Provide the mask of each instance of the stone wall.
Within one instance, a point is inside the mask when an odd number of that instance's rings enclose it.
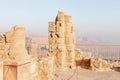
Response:
[[[90,63],[91,65],[90,61],[91,57],[91,53],[87,53],[83,52],[79,49],[77,49],[75,50],[76,54],[75,58],[76,64],[76,66],[78,66],[89,69],[90,67]]]
[[[91,55],[91,53],[82,52],[80,49],[76,49],[75,46],[76,42],[75,37],[75,27],[73,23],[72,22],[72,17],[63,13],[64,12],[58,11],[58,13],[56,17],[55,22],[49,22],[49,28],[48,26],[49,33],[48,33],[49,49],[49,56],[54,56],[55,58],[54,65],[55,63],[55,68],[65,70],[63,69],[70,68],[76,68],[74,67],[79,66],[84,68],[88,68],[94,70],[100,71],[105,70],[110,70],[112,64],[108,63],[106,60],[98,59],[93,59]]]
[[[25,32],[25,28],[22,26],[16,25],[18,26],[15,26],[11,29],[12,30],[1,35],[0,36],[0,60],[3,61],[3,64],[0,64],[0,80],[3,80],[1,76],[3,75],[4,76],[4,80],[9,80],[11,78],[13,80],[27,80],[25,79],[30,80],[51,80],[55,77],[53,77],[54,67],[53,68],[54,64],[53,62],[54,56],[53,58],[51,57],[47,57],[43,59],[41,58],[38,60],[36,57],[28,55],[25,45],[25,36],[26,38]],[[5,74],[2,74],[3,73]]]
[[[6,59],[7,58],[11,60],[16,60],[25,58],[28,54],[27,55],[27,51],[25,47],[25,28],[22,26],[16,25],[18,26],[14,26],[11,30],[11,31],[4,33],[6,34],[0,35],[0,54],[1,58]]]
[[[90,64],[91,70],[96,71],[110,71],[112,67],[112,65],[105,60],[99,59],[92,59],[90,60],[91,66]]]
[[[6,38],[6,42],[12,44],[10,45],[10,49],[9,53],[8,53],[10,58],[13,59],[25,58],[27,55],[27,51],[25,47],[25,28],[22,26],[14,26],[10,32],[8,32],[5,34]]]
[[[49,30],[48,36],[49,42],[49,52],[50,54],[48,55],[56,57],[55,58],[55,67],[58,68],[64,69],[65,68],[69,68],[67,67],[71,68],[75,67],[75,34],[74,36],[75,29],[74,25],[73,25],[71,16],[67,15],[60,11],[59,11],[56,17],[56,18],[55,22],[49,22],[49,26],[48,30]]]
[[[4,80],[9,80],[11,78],[13,80],[26,80],[26,77],[29,80],[30,80],[31,76],[30,75],[30,56],[29,56],[25,47],[25,27],[18,25],[17,25],[13,27],[10,31],[5,33],[1,35],[0,36],[0,60],[3,61],[3,72]],[[28,65],[25,63],[29,63]]]

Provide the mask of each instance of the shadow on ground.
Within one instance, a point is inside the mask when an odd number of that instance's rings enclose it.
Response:
[[[112,68],[112,70],[119,72],[120,72],[120,67],[116,67]]]

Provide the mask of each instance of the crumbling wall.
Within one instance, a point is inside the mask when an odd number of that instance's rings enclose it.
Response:
[[[107,62],[106,60],[100,59],[96,59],[92,58],[91,53],[82,52],[81,50],[77,49],[76,50],[76,65],[84,68],[90,69],[94,71],[110,71],[113,66],[112,63]]]
[[[10,58],[13,59],[18,59],[23,58],[27,56],[27,51],[25,47],[25,28],[22,26],[14,26],[10,32],[5,33],[6,38],[6,42],[9,43],[10,43],[10,49],[9,53],[8,53]]]
[[[11,78],[13,80],[24,80],[27,78],[25,77],[29,77],[26,79],[30,80],[31,76],[30,78],[30,56],[28,56],[27,51],[25,47],[25,28],[22,26],[17,25],[15,26],[11,29],[12,30],[1,35],[0,36],[0,60],[3,61],[3,74],[4,72],[3,76],[5,80],[9,80],[11,76]],[[29,63],[28,65],[26,64]]]
[[[80,66],[84,68],[88,68],[94,70],[100,71],[105,70],[110,70],[112,64],[111,64],[104,60],[100,59],[92,59],[91,53],[82,52],[81,50],[75,48],[75,42],[76,44],[75,35],[75,27],[72,22],[72,17],[63,13],[64,12],[59,11],[57,16],[56,17],[55,22],[49,22],[49,28],[48,26],[49,33],[48,33],[49,49],[49,54],[50,56],[54,56],[55,60],[54,63],[56,68],[62,68],[60,69],[71,68],[75,68],[75,66]]]
[[[91,59],[90,61],[91,65],[90,66],[93,71],[110,71],[112,67],[112,65],[105,60],[101,59]]]
[[[3,80],[3,61],[0,61],[0,80]]]
[[[66,61],[67,67],[74,68],[75,68],[75,64],[76,66],[75,61],[75,34],[74,36],[75,31],[75,27],[72,22],[71,20],[73,19],[71,19],[72,17],[68,15],[65,15],[65,26],[66,24],[65,29],[65,43],[67,51],[66,56]]]
[[[50,56],[54,56],[55,58],[55,63],[57,68],[62,68],[64,66],[65,58],[65,54],[66,50],[64,42],[64,25],[63,28],[59,25],[58,25],[58,22],[57,21],[55,26],[55,22],[49,22],[49,32],[48,36],[49,42],[49,50]],[[63,23],[59,23],[60,24],[61,24]]]
[[[10,79],[11,76],[11,79],[15,80],[27,80],[25,79],[32,80],[53,80],[54,76],[53,78],[53,70],[54,72],[53,64],[53,60],[54,56],[53,58],[51,57],[44,58],[44,61],[43,59],[38,62],[38,58],[37,60],[36,58],[29,55],[28,55],[27,51],[25,47],[25,28],[22,26],[16,25],[18,26],[14,26],[11,30],[11,31],[4,33],[6,34],[0,35],[0,58],[1,62],[3,59],[4,63],[2,66],[4,67],[4,72],[1,66],[0,69],[0,73],[2,76],[1,71],[3,71],[4,75],[3,75],[5,80],[6,80]]]
[[[62,12],[59,11],[57,17],[56,15],[56,19],[55,22],[49,22],[49,30],[48,28],[49,32],[48,34],[49,44],[49,51],[50,55],[55,57],[55,64],[56,68],[61,68],[63,69],[68,67],[71,68],[75,67],[75,38],[74,31],[75,33],[75,28],[71,20],[72,20],[71,17],[72,16],[66,15]]]
[[[26,57],[27,55],[27,51],[25,47],[25,28],[23,26],[19,26],[18,25],[14,26],[11,30],[12,31],[7,32],[4,34],[0,35],[0,52],[1,58],[5,59],[8,58],[12,60],[21,59]]]
[[[1,36],[0,34],[0,58],[5,59],[8,57],[9,49],[9,43],[6,42],[6,36],[2,34]]]
[[[76,54],[75,58],[76,64],[76,66],[78,66],[89,69],[90,67],[91,62],[90,61],[91,57],[91,53],[87,53],[83,52],[79,49],[77,49],[75,50]]]

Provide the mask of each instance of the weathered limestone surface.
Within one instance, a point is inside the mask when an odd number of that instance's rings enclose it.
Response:
[[[25,28],[22,26],[14,26],[10,32],[8,32],[5,34],[6,38],[6,42],[9,43],[10,43],[10,47],[9,51],[10,49],[9,53],[8,53],[10,58],[13,59],[19,59],[24,58],[28,55],[27,52],[26,48],[25,47]]]
[[[28,56],[27,51],[25,47],[25,28],[22,26],[17,25],[15,26],[11,29],[11,31],[4,33],[6,34],[0,35],[0,53],[1,59],[4,59],[17,60],[26,58],[27,54]]]
[[[4,75],[3,73],[4,77],[4,80],[27,80],[25,79],[30,80],[31,79],[30,74],[30,63],[25,63],[23,64],[18,64],[20,65],[16,64],[18,65],[14,64],[9,64],[5,65],[4,63]]]
[[[3,80],[3,63],[4,62],[0,61],[0,80]]]
[[[76,54],[75,58],[76,64],[77,66],[81,66],[81,67],[89,69],[90,67],[90,65],[91,53],[87,53],[83,52],[79,49],[77,49],[75,50]]]
[[[8,57],[9,47],[9,43],[6,43],[6,36],[4,35],[0,35],[0,56],[2,59],[6,59]]]
[[[31,61],[31,67],[30,65],[31,71],[30,70],[31,73],[31,80],[41,80],[39,78],[38,69],[38,65],[37,58],[32,58]]]
[[[56,17],[56,18],[55,22],[49,22],[49,26],[48,30],[49,30],[48,36],[49,44],[49,54],[50,56],[54,56],[55,60],[54,62],[55,66],[55,68],[60,68],[64,70],[66,68],[74,68],[76,66],[80,66],[84,68],[88,68],[90,69],[99,71],[110,70],[112,64],[111,64],[104,60],[100,59],[92,59],[91,53],[82,52],[80,49],[76,49],[75,46],[76,41],[75,38],[75,27],[73,23],[72,22],[72,17],[63,13],[64,12],[59,11]]]
[[[47,57],[49,58],[44,58],[39,61],[38,64],[38,74],[39,74],[38,78],[39,76],[38,80],[54,80],[54,74],[53,76],[54,72],[54,65],[53,60],[54,62],[54,57]]]
[[[22,26],[17,25],[15,26],[10,30],[12,31],[7,32],[2,35],[0,35],[0,60],[3,61],[3,66],[4,70],[3,72],[4,80],[10,80],[11,77],[11,80],[26,80],[26,77],[29,80],[30,80],[31,76],[30,78],[30,55],[29,57],[26,49],[25,46],[25,28]]]
[[[100,59],[94,59],[91,57],[91,53],[87,53],[83,52],[78,49],[76,49],[76,65],[80,66],[84,68],[90,69],[94,71],[110,71],[111,69],[112,68],[113,68],[112,64],[107,62],[106,60]]]
[[[16,25],[18,26],[14,26],[11,30],[11,31],[4,33],[6,34],[0,35],[0,59],[2,62],[2,59],[4,64],[2,65],[4,68],[4,72],[1,66],[0,67],[0,78],[1,78],[2,74],[3,73],[4,73],[3,76],[4,76],[4,80],[27,80],[25,79],[30,80],[53,80],[54,76],[53,78],[53,72],[54,70],[53,65],[54,65],[53,61],[54,57],[52,58],[53,57],[48,57],[38,61],[38,59],[36,59],[36,58],[29,55],[28,55],[27,51],[25,47],[25,28],[22,26]],[[0,80],[1,80],[3,79],[0,79]]]
[[[101,59],[91,59],[90,63],[92,64],[90,65],[92,70],[97,71],[110,71],[112,67],[112,65],[106,61]]]
[[[48,28],[49,32],[48,34],[49,44],[49,50],[50,56],[54,56],[55,58],[55,66],[56,68],[60,68],[63,69],[68,67],[71,68],[75,67],[76,63],[75,65],[75,34],[74,36],[75,29],[74,25],[73,25],[71,16],[67,15],[66,16],[63,12],[59,11],[57,17],[56,15],[56,19],[55,22],[49,22],[49,30]]]

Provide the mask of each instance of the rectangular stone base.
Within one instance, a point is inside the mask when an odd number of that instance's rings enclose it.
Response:
[[[3,76],[4,80],[30,80],[30,76],[31,78],[30,73],[30,62],[26,62],[28,63],[18,64],[4,64],[3,69]]]
[[[0,62],[0,80],[3,80],[3,62]]]

